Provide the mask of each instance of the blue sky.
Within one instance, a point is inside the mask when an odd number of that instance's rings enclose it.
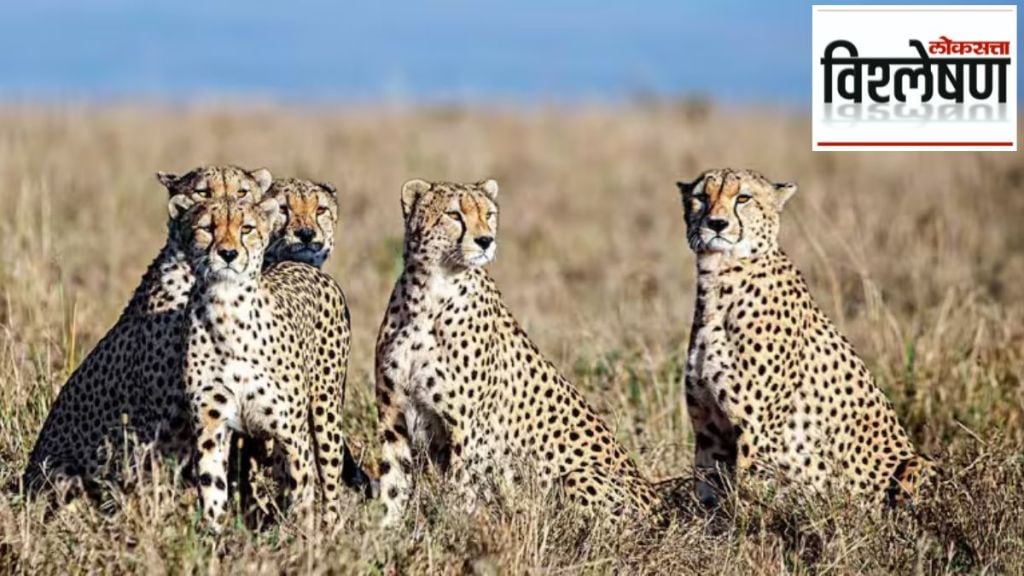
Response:
[[[447,0],[415,2],[347,2],[323,0],[284,2],[224,0],[190,1],[146,0],[0,0],[0,99],[11,101],[145,98],[171,100],[218,97],[287,101],[410,102],[447,100],[527,102],[598,100],[617,101],[639,95],[707,95],[726,102],[805,105],[809,99],[810,2],[727,0],[622,2],[521,0],[514,2]]]

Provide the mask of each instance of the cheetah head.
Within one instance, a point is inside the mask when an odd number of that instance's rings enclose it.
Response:
[[[798,190],[795,183],[773,183],[760,174],[750,170],[712,169],[704,172],[691,183],[681,182],[677,183],[682,195],[689,247],[696,253],[723,253],[739,258],[748,258],[776,250],[779,225],[779,215],[784,204]]]
[[[334,247],[334,230],[338,216],[338,202],[335,188],[328,184],[293,178],[288,178],[275,181],[266,195],[278,201],[286,221],[282,230],[275,238],[267,253],[267,259],[271,261],[290,260],[304,262],[320,268]]]
[[[180,176],[166,172],[157,172],[156,177],[167,189],[171,197],[181,195],[195,202],[225,197],[229,197],[259,201],[270,187],[273,180],[271,173],[265,168],[249,171],[232,165],[209,165],[196,168]]]
[[[402,205],[405,222],[405,240],[407,259],[414,256],[429,265],[438,265],[445,269],[456,271],[467,268],[484,266],[494,259],[496,251],[496,237],[498,221],[498,183],[491,179],[471,184],[444,182],[431,182],[415,179],[405,183],[402,190]]]
[[[283,226],[283,219],[277,199],[269,198],[257,203],[242,201],[236,198],[224,198],[194,205],[184,216],[187,226],[185,248],[197,276],[208,281],[235,281],[258,276],[261,272],[264,252],[274,234]]]
[[[260,201],[272,182],[272,175],[267,169],[248,171],[231,165],[210,165],[198,167],[180,176],[165,172],[157,172],[157,178],[166,188],[169,195],[169,238],[172,243],[181,244],[186,231],[181,217],[194,205],[224,198],[233,198],[239,201]]]

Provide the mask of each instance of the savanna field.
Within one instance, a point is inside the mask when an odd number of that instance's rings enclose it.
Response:
[[[750,574],[777,573],[1024,573],[1024,167],[1019,154],[812,154],[806,113],[724,108],[693,102],[584,108],[288,108],[249,106],[17,108],[0,109],[0,487],[0,573],[581,573]],[[913,510],[873,514],[839,494],[811,496],[768,486],[744,486],[716,517],[684,511],[665,531],[640,531],[618,518],[595,524],[556,509],[529,484],[470,515],[437,479],[420,482],[404,529],[378,529],[383,507],[349,494],[337,529],[306,536],[292,523],[253,529],[237,523],[217,540],[200,529],[193,490],[167,467],[153,465],[122,489],[54,511],[17,493],[17,482],[51,402],[70,373],[113,323],[166,236],[166,194],[153,172],[223,162],[335,183],[341,202],[336,248],[325,269],[341,283],[350,301],[354,335],[344,421],[353,450],[371,470],[377,465],[372,360],[377,328],[401,264],[402,228],[399,191],[405,179],[498,180],[502,188],[497,260],[490,266],[507,303],[536,343],[598,408],[648,476],[679,479],[684,495],[694,444],[682,400],[681,381],[694,298],[695,258],[687,247],[676,181],[713,166],[749,167],[801,186],[783,214],[781,244],[806,277],[817,301],[861,353],[920,449],[940,462],[944,472],[934,494]]]

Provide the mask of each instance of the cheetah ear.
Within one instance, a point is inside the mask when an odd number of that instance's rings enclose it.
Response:
[[[265,194],[273,183],[273,177],[270,171],[266,168],[260,168],[250,172],[250,176],[252,176],[260,188],[261,194]]]
[[[778,208],[781,210],[788,200],[797,192],[798,188],[797,183],[788,182],[786,183],[777,183],[774,185],[775,189],[776,199]]]
[[[172,190],[175,185],[179,179],[177,175],[172,173],[161,171],[156,172],[156,177],[159,182],[169,190]]]
[[[316,184],[328,192],[332,196],[336,198],[337,196],[337,190],[335,186],[330,183],[326,182],[316,182]]]
[[[480,189],[486,194],[491,201],[496,202],[498,197],[499,189],[498,183],[493,179],[487,179],[479,184]]]
[[[429,190],[431,186],[429,182],[421,179],[413,179],[406,182],[402,188],[401,199],[403,214],[405,218],[409,217],[417,201],[422,194]]]
[[[171,196],[168,202],[168,213],[171,220],[175,220],[179,218],[195,204],[186,194],[176,194]]]
[[[280,204],[277,198],[268,198],[260,201],[259,208],[270,225],[270,229],[272,234],[280,230],[286,224],[286,218],[283,212],[280,208]]]
[[[693,191],[697,181],[687,183],[683,181],[677,181],[676,184],[680,192],[683,196],[687,196],[691,195]]]

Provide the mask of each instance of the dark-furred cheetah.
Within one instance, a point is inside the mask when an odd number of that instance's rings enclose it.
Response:
[[[307,263],[320,269],[333,250],[339,209],[336,189],[332,184],[297,178],[284,178],[275,180],[266,196],[277,200],[286,219],[284,226],[277,234],[267,252],[267,262],[288,260]]]
[[[156,454],[184,459],[188,446],[187,405],[181,383],[183,310],[195,279],[182,248],[180,215],[184,206],[230,196],[241,201],[258,200],[270,186],[273,176],[265,169],[250,171],[233,166],[203,166],[180,176],[161,172],[156,176],[168,190],[170,215],[166,243],[151,264],[116,323],[98,343],[61,388],[35,444],[23,479],[27,489],[35,490],[51,484],[63,486],[70,482],[117,479],[122,471],[113,458],[123,452],[126,443],[155,444]]]

